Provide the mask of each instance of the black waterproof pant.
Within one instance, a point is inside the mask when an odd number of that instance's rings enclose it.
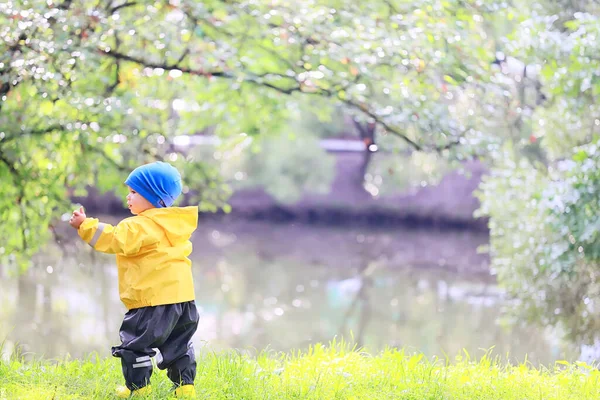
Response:
[[[189,302],[140,308],[129,310],[125,315],[120,331],[121,345],[112,347],[112,355],[121,358],[122,368],[127,387],[131,390],[135,390],[145,386],[149,383],[153,368],[151,359],[156,353],[155,348],[159,349],[161,356],[157,365],[159,369],[167,369],[167,375],[176,386],[194,383],[196,372],[196,361],[191,339],[197,328],[199,318],[195,302]]]

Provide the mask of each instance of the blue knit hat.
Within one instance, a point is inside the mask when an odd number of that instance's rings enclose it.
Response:
[[[141,195],[153,205],[158,208],[171,206],[182,191],[181,177],[177,169],[171,165],[167,163],[159,161],[143,165],[133,170],[125,182],[130,187]]]

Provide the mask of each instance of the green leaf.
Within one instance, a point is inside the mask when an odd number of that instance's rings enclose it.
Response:
[[[453,85],[454,85],[458,86],[458,82],[455,79],[448,75],[444,75],[444,77],[443,77],[445,81]]]
[[[54,108],[54,104],[50,101],[43,101],[39,106],[39,110],[42,115],[51,115]]]
[[[573,155],[573,160],[579,162],[581,162],[588,158],[588,153],[583,150],[581,150]]]

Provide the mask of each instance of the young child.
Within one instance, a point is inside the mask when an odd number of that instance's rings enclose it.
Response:
[[[158,369],[167,369],[167,375],[174,384],[176,397],[195,397],[194,381],[196,373],[196,361],[191,339],[197,328],[199,318],[195,303],[195,295],[189,256],[192,250],[190,236],[197,227],[198,207],[170,207],[181,192],[181,178],[179,172],[168,163],[155,162],[136,168],[124,182],[129,188],[127,203],[133,217],[125,219],[115,226],[103,223],[94,218],[87,218],[83,208],[74,211],[69,223],[78,231],[79,236],[97,251],[116,254],[120,298],[127,309],[120,331],[121,345],[112,347],[112,355],[121,358],[122,369],[126,385],[117,388],[116,393],[119,398],[127,398],[133,395],[145,395],[151,392],[149,383],[152,372],[151,358],[156,354],[155,347],[160,350]]]

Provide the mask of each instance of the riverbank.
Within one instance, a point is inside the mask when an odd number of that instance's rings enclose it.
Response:
[[[293,222],[335,226],[412,227],[444,229],[460,229],[487,232],[487,220],[483,218],[475,218],[472,213],[479,208],[479,202],[474,193],[486,171],[485,166],[479,162],[473,161],[463,164],[464,171],[453,170],[448,172],[438,184],[407,188],[383,195],[374,196],[366,191],[357,176],[362,160],[362,153],[334,153],[336,168],[335,176],[328,193],[314,193],[306,190],[299,199],[292,203],[284,203],[274,198],[262,187],[241,188],[234,190],[228,202],[231,208],[230,218],[276,222]],[[124,188],[119,192],[100,193],[92,186],[85,197],[72,197],[73,202],[83,204],[87,210],[96,214],[128,215],[128,211],[124,206]],[[180,200],[180,205],[194,205],[189,193]],[[205,218],[221,218],[221,214],[204,214]]]
[[[465,353],[449,360],[428,360],[421,353],[409,354],[403,350],[391,349],[374,355],[351,348],[347,345],[334,343],[330,346],[315,345],[305,353],[284,353],[263,352],[256,357],[235,352],[201,354],[198,359],[198,371],[195,385],[199,398],[216,399],[279,399],[387,399],[500,399],[505,400],[542,399],[572,400],[597,399],[600,395],[600,372],[584,364],[576,365],[558,362],[555,366],[536,369],[527,364],[512,365],[497,359],[493,360],[482,354],[476,359]],[[115,386],[122,384],[120,363],[115,359],[90,357],[82,361],[41,361],[26,363],[16,360],[0,362],[0,399],[30,400],[47,399],[110,399]],[[157,399],[170,399],[170,384],[164,371],[155,370],[151,383],[154,392],[146,398]]]

